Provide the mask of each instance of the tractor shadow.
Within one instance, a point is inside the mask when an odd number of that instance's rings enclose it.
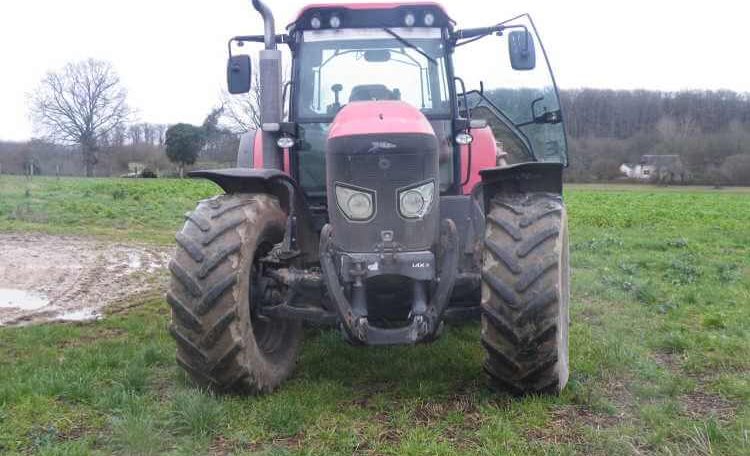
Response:
[[[295,374],[273,394],[251,397],[241,397],[237,402],[248,416],[248,420],[271,434],[297,441],[305,438],[312,429],[334,422],[348,423],[354,428],[376,430],[381,439],[397,443],[414,427],[432,428],[439,423],[462,423],[453,428],[456,434],[471,434],[481,427],[487,413],[485,406],[491,403],[491,410],[523,407],[527,400],[491,391],[482,368],[484,351],[480,343],[478,322],[467,322],[459,325],[448,326],[440,338],[434,343],[409,346],[369,347],[348,345],[336,329],[308,329]]]
[[[480,343],[478,322],[468,322],[457,325],[448,326],[436,342],[411,346],[353,346],[344,341],[336,329],[311,329],[307,331],[295,379],[301,379],[313,383],[333,383],[366,394],[384,393],[402,398],[418,398],[427,400],[462,393],[474,393],[487,388],[482,369],[483,352]]]

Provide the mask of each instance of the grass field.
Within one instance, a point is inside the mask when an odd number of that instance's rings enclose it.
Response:
[[[573,186],[566,191],[571,227],[572,274],[571,381],[561,397],[511,398],[488,391],[481,368],[482,355],[476,323],[449,329],[437,343],[415,347],[357,348],[346,345],[335,331],[309,330],[296,375],[275,394],[264,397],[217,396],[193,389],[173,361],[174,345],[167,333],[168,307],[159,296],[138,298],[142,304],[94,323],[0,328],[0,453],[55,455],[114,454],[219,454],[316,455],[587,454],[750,455],[750,192],[683,188]],[[171,180],[61,179],[25,179],[0,176],[0,230],[94,235],[114,239],[168,243],[194,201],[217,191],[209,183]]]

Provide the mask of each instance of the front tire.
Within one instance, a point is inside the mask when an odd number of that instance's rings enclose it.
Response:
[[[286,216],[275,197],[263,194],[236,194],[218,196],[201,202],[193,213],[187,214],[185,224],[176,237],[178,247],[169,268],[172,278],[166,298],[172,309],[172,323],[170,331],[177,344],[177,361],[199,385],[221,390],[238,390],[253,393],[264,393],[272,391],[291,374],[295,366],[302,335],[301,322],[283,319],[258,318],[255,311],[260,301],[256,288],[259,266],[258,259],[267,254],[273,245],[281,241],[284,232]]]
[[[568,381],[569,271],[567,217],[561,196],[554,194],[534,193],[525,195],[509,195],[495,196],[489,203],[485,234],[482,272],[481,335],[486,354],[484,366],[493,386],[514,394],[559,393]]]

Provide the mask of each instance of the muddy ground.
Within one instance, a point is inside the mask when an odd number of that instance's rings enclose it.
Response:
[[[58,320],[85,320],[101,318],[104,309],[125,299],[164,289],[168,275],[165,270],[173,249],[159,246],[115,243],[80,237],[43,235],[39,234],[10,234],[0,233],[0,325],[16,325]]]

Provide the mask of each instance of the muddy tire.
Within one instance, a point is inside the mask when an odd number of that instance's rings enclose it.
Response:
[[[506,195],[493,198],[489,203],[485,234],[482,271],[481,323],[481,340],[486,352],[484,368],[489,375],[493,387],[518,395],[536,393],[559,393],[568,381],[569,270],[567,221],[565,208],[559,195],[538,193],[525,195]]]
[[[283,238],[286,216],[273,196],[259,194],[219,195],[201,202],[194,212],[188,214],[182,230],[176,235],[177,245],[176,253],[170,264],[171,282],[166,298],[172,309],[172,324],[169,330],[177,343],[177,361],[197,384],[219,390],[236,390],[253,393],[269,393],[291,374],[295,366],[302,335],[302,327],[299,321],[257,318],[254,310],[258,300],[254,293],[258,268],[257,259]]]

